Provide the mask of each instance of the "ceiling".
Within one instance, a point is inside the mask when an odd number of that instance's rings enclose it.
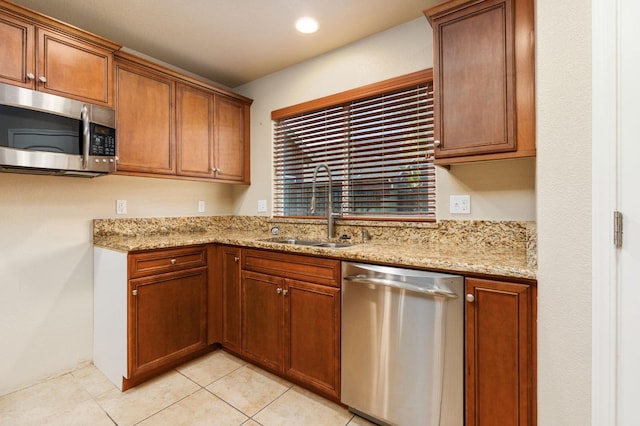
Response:
[[[232,88],[400,24],[422,17],[423,10],[444,0],[10,0],[16,3],[116,42],[124,46]],[[294,29],[295,20],[308,14],[319,21],[319,31],[312,35],[302,35]]]

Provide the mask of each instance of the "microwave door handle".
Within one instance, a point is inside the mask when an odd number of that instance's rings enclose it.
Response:
[[[82,165],[83,169],[87,169],[88,165],[89,156],[90,134],[88,111],[87,105],[83,105],[81,109],[82,132],[83,148],[83,152]]]

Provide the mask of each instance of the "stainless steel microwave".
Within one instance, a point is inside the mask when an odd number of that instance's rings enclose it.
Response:
[[[87,177],[93,177],[115,172],[116,168],[117,153],[115,123],[115,111],[109,108],[36,91],[0,83],[0,172],[10,172]]]

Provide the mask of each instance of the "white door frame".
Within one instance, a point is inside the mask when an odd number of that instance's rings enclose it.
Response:
[[[616,250],[613,245],[613,212],[618,206],[617,184],[618,126],[618,0],[592,0],[592,189],[592,411],[592,425],[611,426],[618,424],[617,413],[617,322],[618,312],[617,301],[618,293],[617,288],[618,280]]]

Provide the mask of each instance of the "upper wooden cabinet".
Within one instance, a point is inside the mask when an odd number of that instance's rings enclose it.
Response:
[[[117,169],[119,173],[136,174],[162,174],[175,175],[176,170],[174,124],[174,112],[172,107],[175,96],[175,81],[165,75],[129,62],[116,60],[116,125],[118,137],[118,160]]]
[[[248,171],[250,167],[248,137],[250,131],[248,118],[250,113],[250,106],[246,103],[230,97],[216,94],[214,105],[214,157],[215,177],[223,180],[249,183]]]
[[[120,45],[66,25],[24,8],[0,0],[0,82],[6,83],[92,103],[112,106],[113,78],[113,52],[119,49]]]
[[[116,55],[116,108],[119,151],[118,172],[124,174],[250,184],[249,156],[250,110],[251,100],[208,85],[153,63],[119,51]]]
[[[445,164],[535,156],[534,53],[534,20],[532,0],[452,0],[424,11],[433,28],[434,54],[435,164]]]
[[[245,153],[247,139],[246,134],[249,130],[245,128],[248,121],[244,119],[249,113],[249,106],[244,102],[187,84],[177,84],[177,144],[178,174],[184,176],[204,177],[228,181],[243,182],[249,169],[248,157]]]

